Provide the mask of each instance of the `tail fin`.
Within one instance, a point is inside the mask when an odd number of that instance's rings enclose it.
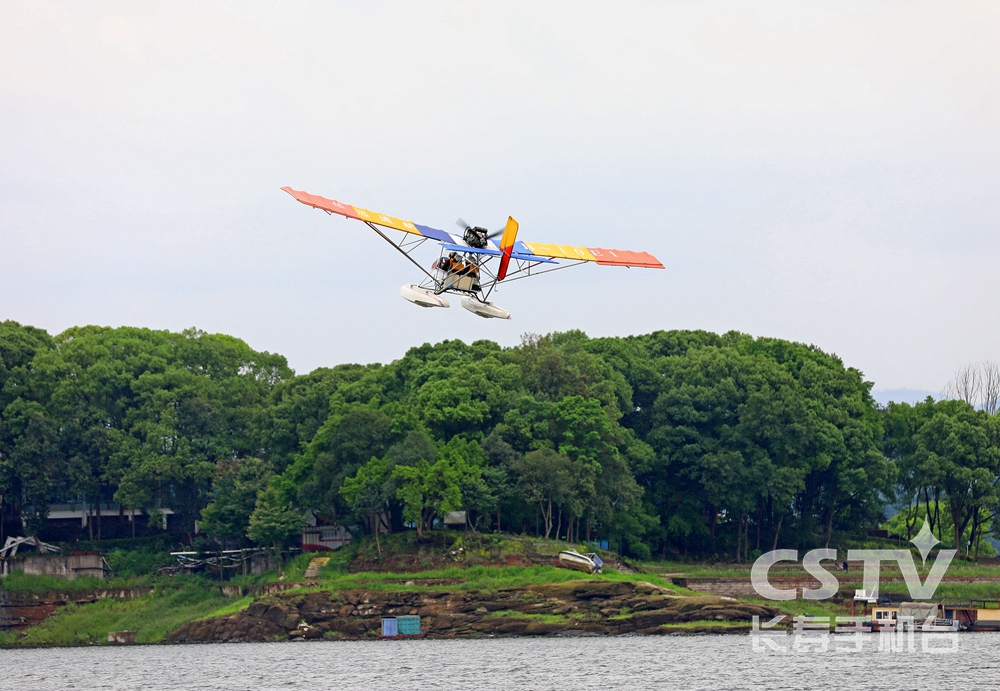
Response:
[[[497,275],[497,280],[502,280],[505,278],[518,231],[518,222],[511,217],[509,217],[499,246],[503,254],[500,261],[499,269]]]

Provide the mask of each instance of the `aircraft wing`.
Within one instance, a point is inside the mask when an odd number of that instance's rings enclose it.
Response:
[[[281,189],[303,204],[350,218],[436,240],[449,249],[493,255],[500,255],[503,250],[490,240],[486,249],[477,250],[468,246],[461,236],[444,231],[315,195],[286,186]],[[514,258],[530,261],[550,263],[552,259],[564,259],[576,261],[591,261],[601,265],[652,268],[666,268],[654,256],[646,252],[518,241],[514,242],[511,251]]]
[[[591,247],[575,246],[518,241],[515,245],[515,251],[544,257],[557,258],[579,261],[593,261],[600,265],[619,266],[664,269],[664,265],[652,255],[646,252]],[[524,245],[523,251],[519,246]]]
[[[444,231],[354,206],[302,191],[298,191],[286,186],[281,189],[303,204],[354,219],[420,236],[427,237],[442,242],[457,244],[465,244],[462,240]]]

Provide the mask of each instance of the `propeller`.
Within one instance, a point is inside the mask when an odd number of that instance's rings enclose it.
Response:
[[[486,228],[475,226],[470,226],[464,219],[460,218],[456,222],[457,226],[463,229],[463,238],[468,245],[477,248],[483,248],[487,246],[488,240],[498,236],[504,232],[504,228],[491,234]]]
[[[469,231],[468,230],[473,227],[463,219],[461,218],[456,220],[455,224],[459,227],[465,231]],[[486,236],[487,239],[492,239],[498,237],[503,234],[505,230],[505,226],[491,233]]]

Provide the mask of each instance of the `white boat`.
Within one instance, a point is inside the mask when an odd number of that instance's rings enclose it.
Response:
[[[581,554],[574,550],[566,550],[560,552],[558,556],[559,561],[562,566],[592,574],[601,572],[603,567],[603,563],[597,554],[591,553]]]
[[[933,632],[939,633],[956,632],[961,630],[961,626],[959,621],[954,619],[945,619],[937,618],[931,621],[916,621],[902,620],[900,624],[904,630],[910,630],[911,628],[916,631],[928,633]]]

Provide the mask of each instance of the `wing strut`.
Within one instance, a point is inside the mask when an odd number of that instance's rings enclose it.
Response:
[[[408,254],[405,250],[395,243],[376,226],[372,222],[364,221],[369,227],[377,233],[425,274],[437,285],[437,282],[431,274]]]

